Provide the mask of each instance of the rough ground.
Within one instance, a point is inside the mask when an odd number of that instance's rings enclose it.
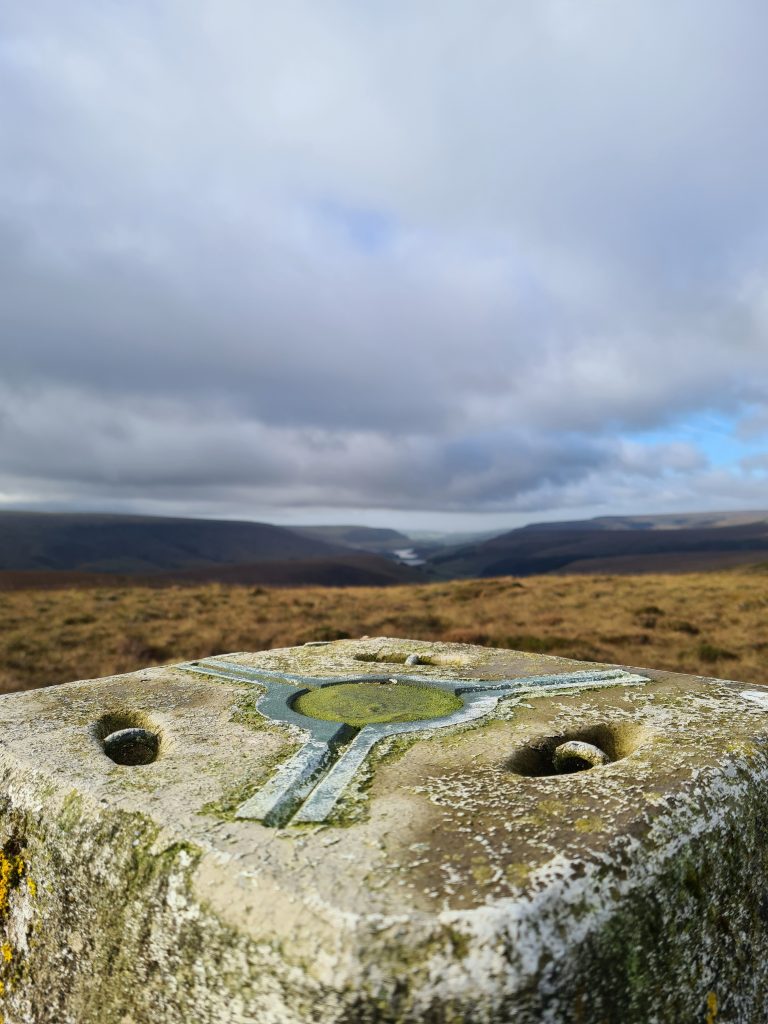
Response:
[[[211,585],[161,589],[85,587],[57,590],[0,592],[0,691],[9,691],[81,678],[98,677],[151,665],[200,657],[233,650],[256,650],[300,644],[310,640],[385,635],[499,646],[580,659],[644,665],[759,683],[768,681],[768,575],[758,572],[735,571],[686,575],[506,578],[387,588],[275,588]]]

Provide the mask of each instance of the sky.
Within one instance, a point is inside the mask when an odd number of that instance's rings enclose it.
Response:
[[[386,0],[281,0],[280,4],[226,0],[8,0],[0,6],[0,508],[83,509],[297,522],[353,522],[421,529],[497,529],[532,521],[625,513],[768,508],[768,133],[766,126],[768,7],[762,0]]]

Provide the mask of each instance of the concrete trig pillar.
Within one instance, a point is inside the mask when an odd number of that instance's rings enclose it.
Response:
[[[665,672],[589,664],[510,651],[382,638],[234,655],[5,696],[0,701],[0,1003],[6,1024],[256,1024],[430,1022],[613,1024],[764,1022],[768,1014],[768,689]]]

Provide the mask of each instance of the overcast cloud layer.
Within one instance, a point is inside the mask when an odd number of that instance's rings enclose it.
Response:
[[[108,2],[9,0],[0,14],[0,504],[137,510],[299,521],[313,519],[488,525],[589,513],[768,506],[768,143],[763,106],[768,90],[768,7],[760,0],[529,0],[360,3],[340,0]]]

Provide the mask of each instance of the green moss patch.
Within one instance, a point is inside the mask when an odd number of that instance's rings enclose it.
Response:
[[[299,696],[294,705],[294,710],[309,717],[327,721],[343,722],[353,727],[362,727],[369,724],[420,721],[447,716],[461,709],[464,705],[459,697],[432,687],[412,685],[391,681],[373,682],[344,683],[317,688]]]

